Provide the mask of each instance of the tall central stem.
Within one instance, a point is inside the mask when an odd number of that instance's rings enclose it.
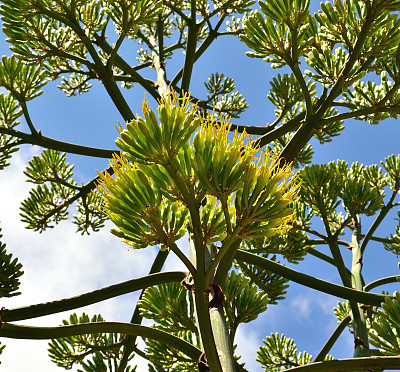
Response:
[[[223,295],[220,286],[214,286],[210,282],[205,289],[204,281],[196,280],[195,287],[194,297],[196,305],[196,319],[199,330],[202,350],[205,351],[210,370],[211,371],[236,372],[233,356],[232,347],[227,324],[223,307]],[[198,269],[203,266],[206,272],[218,251],[213,244],[206,244],[204,247],[204,265],[197,265],[195,243],[190,238],[190,252],[189,256],[192,263]],[[213,361],[209,357],[207,350],[211,348],[216,350],[218,364],[217,368],[212,366]],[[207,323],[211,326],[212,338],[206,338],[203,333],[204,327]],[[209,280],[213,282],[213,275]],[[204,311],[206,306],[206,312]]]
[[[368,332],[364,313],[364,309],[360,307],[360,304],[353,301],[350,302],[352,313],[352,319],[354,334],[354,340],[355,344],[354,357],[366,357],[370,356],[368,340]],[[364,286],[363,280],[361,272],[362,271],[363,259],[360,241],[361,239],[361,223],[358,215],[354,223],[354,229],[352,237],[352,268],[351,272],[352,288],[362,291]]]

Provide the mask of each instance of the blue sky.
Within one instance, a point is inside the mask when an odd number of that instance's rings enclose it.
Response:
[[[67,221],[41,235],[24,229],[18,215],[19,203],[28,195],[30,184],[25,184],[22,172],[27,161],[41,150],[37,147],[25,146],[13,157],[11,166],[0,173],[0,216],[3,238],[8,250],[17,256],[24,266],[25,273],[22,279],[22,295],[8,300],[0,305],[9,308],[71,296],[146,274],[155,254],[154,248],[134,252],[126,250],[120,242],[108,232],[109,225],[99,233],[84,238],[74,232],[74,225]],[[254,362],[255,352],[264,337],[272,332],[283,332],[288,337],[294,338],[300,352],[305,350],[315,356],[337,324],[332,309],[339,299],[291,283],[286,301],[271,307],[252,324],[240,326],[237,337],[239,351],[249,371],[259,370]],[[113,149],[117,133],[113,125],[122,119],[99,83],[88,93],[78,97],[67,98],[55,87],[56,83],[49,83],[44,90],[44,95],[27,104],[33,121],[44,135],[65,141]],[[270,81],[275,74],[288,72],[284,70],[272,70],[265,61],[252,59],[245,56],[246,47],[237,40],[229,37],[221,37],[201,58],[194,67],[191,89],[196,97],[205,98],[204,82],[215,71],[234,78],[237,90],[245,96],[250,106],[240,120],[235,118],[232,122],[250,125],[263,125],[274,120],[274,108],[266,98]],[[367,164],[378,163],[390,154],[399,154],[400,127],[398,120],[389,119],[374,127],[365,122],[347,121],[343,133],[331,143],[321,146],[313,140],[315,154],[313,162],[322,163],[338,159]],[[46,342],[3,340],[7,346],[1,357],[3,370],[17,372],[36,366],[34,370],[53,371],[57,368],[46,358]],[[384,251],[380,245],[371,243],[366,253],[363,271],[367,283],[382,276],[398,274],[397,257]],[[90,314],[101,313],[107,320],[128,321],[134,308],[136,295],[129,295],[82,309]],[[75,165],[75,180],[79,183],[88,181],[107,165],[107,160],[68,155],[68,160]],[[339,284],[339,275],[327,265],[308,256],[296,269]],[[336,357],[351,357],[353,344],[351,335],[346,330],[332,353]],[[144,92],[139,86],[124,93],[134,112],[140,112]],[[69,314],[58,314],[50,317],[21,323],[34,325],[57,325]],[[177,62],[171,60],[167,65],[167,75],[172,78],[183,59],[181,52],[177,52]],[[123,50],[133,64],[137,48],[128,42]],[[386,236],[393,232],[394,216],[390,216],[380,235]],[[179,267],[178,261],[171,257],[166,268],[171,270]],[[9,55],[3,39],[0,44],[0,53]],[[27,130],[24,121],[18,130]],[[350,252],[344,252],[348,263],[350,259]],[[394,291],[397,286],[390,286],[388,291]]]

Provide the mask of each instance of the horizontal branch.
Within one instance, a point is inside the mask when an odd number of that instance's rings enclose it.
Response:
[[[335,360],[314,363],[292,368],[282,371],[285,372],[322,372],[320,371],[329,372],[342,372],[360,370],[374,370],[378,369],[381,370],[385,369],[390,370],[398,370],[400,367],[400,356],[382,356],[380,357],[367,357],[347,359]]]
[[[371,235],[370,240],[375,241],[386,244],[390,244],[394,241],[392,239],[379,237],[373,236],[372,237]]]
[[[386,296],[367,292],[359,291],[307,275],[265,258],[246,252],[242,250],[238,250],[235,258],[239,260],[244,261],[253,265],[267,269],[297,283],[331,295],[369,305],[380,306],[382,302],[384,302]]]
[[[0,337],[19,339],[51,339],[75,336],[86,334],[109,333],[118,333],[139,336],[145,338],[150,338],[175,348],[179,350],[194,360],[197,360],[201,354],[201,350],[189,343],[181,339],[166,332],[153,328],[129,323],[107,322],[98,322],[94,323],[87,323],[56,327],[35,327],[3,323],[0,329]]]
[[[180,271],[171,271],[152,274],[103,288],[77,296],[65,299],[44,303],[18,308],[8,310],[4,310],[1,320],[6,322],[24,320],[75,309],[81,307],[89,305],[122,295],[129,293],[155,285],[171,282],[178,282],[183,280],[188,272]]]
[[[393,107],[389,106],[383,107],[375,106],[371,106],[371,107],[358,110],[351,111],[346,113],[343,113],[327,118],[320,119],[320,123],[322,123],[322,126],[326,126],[328,124],[337,122],[346,119],[359,117],[381,112],[385,112],[400,113],[400,107],[394,106]]]
[[[240,133],[241,133],[245,130],[247,134],[253,135],[264,135],[270,132],[275,128],[271,126],[270,127],[266,126],[252,126],[244,125],[232,124],[231,129],[232,130],[236,130]]]
[[[400,278],[400,276],[399,275],[395,276],[390,276],[378,279],[364,286],[364,291],[370,291],[370,290],[379,286],[394,283],[398,283]]]
[[[57,150],[69,153],[87,156],[102,158],[112,158],[113,154],[118,153],[120,150],[113,150],[84,146],[61,141],[56,140],[39,134],[35,135],[22,132],[12,129],[0,126],[0,134],[6,134],[13,137],[21,139],[24,143],[29,144],[35,145],[50,149]]]

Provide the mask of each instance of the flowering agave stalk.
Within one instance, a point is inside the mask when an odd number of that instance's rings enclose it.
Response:
[[[221,117],[218,123],[210,116],[201,115],[188,96],[179,99],[175,93],[160,100],[158,116],[150,109],[146,100],[143,104],[143,116],[129,122],[125,129],[120,128],[120,136],[115,143],[123,151],[111,161],[116,178],[107,173],[102,173],[99,188],[104,197],[104,209],[116,227],[111,231],[134,248],[143,248],[153,245],[173,251],[186,266],[190,273],[184,283],[187,288],[193,291],[198,327],[204,354],[198,362],[213,371],[235,371],[235,366],[223,308],[223,286],[236,252],[242,241],[279,234],[293,215],[293,211],[289,206],[297,194],[299,186],[288,165],[281,165],[275,154],[263,152],[256,157],[259,147],[244,133],[235,132],[230,136],[230,124],[227,118]],[[176,241],[189,233],[191,252],[190,258],[179,248]]]

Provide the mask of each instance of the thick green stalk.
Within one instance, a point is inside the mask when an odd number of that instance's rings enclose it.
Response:
[[[218,285],[214,285],[212,293],[213,297],[209,305],[210,320],[214,337],[214,341],[222,368],[224,372],[235,372],[235,361],[233,357],[232,345],[229,333],[223,306],[224,299],[222,290]],[[207,245],[206,250],[206,267],[207,271],[212,267],[212,263],[216,261],[215,258],[217,254],[217,248],[213,245]],[[210,276],[210,282],[212,282],[214,275]]]
[[[366,357],[370,356],[368,338],[368,331],[363,308],[361,308],[359,304],[351,300],[350,303],[354,337],[355,343],[354,356],[355,358],[362,357]],[[363,258],[360,241],[361,237],[361,225],[359,215],[356,221],[354,221],[355,226],[352,237],[352,285],[356,290],[363,291],[364,283],[361,272],[363,263]]]
[[[0,330],[0,337],[19,339],[53,339],[86,334],[109,333],[118,333],[130,335],[134,335],[146,338],[150,338],[171,346],[179,350],[195,360],[199,358],[201,351],[191,344],[181,339],[166,332],[153,328],[128,323],[106,322],[100,322],[98,323],[88,323],[56,327],[35,327],[2,323]]]
[[[399,370],[400,366],[400,357],[397,356],[393,357],[384,356],[382,357],[366,357],[354,359],[348,359],[334,360],[314,363],[292,368],[281,372],[351,372],[356,369],[375,370]]]
[[[377,306],[380,306],[386,296],[357,290],[331,283],[297,271],[263,257],[258,256],[239,249],[236,254],[235,259],[243,261],[259,267],[267,269],[297,283],[317,290],[334,296],[356,301],[360,303]]]
[[[195,316],[200,336],[201,346],[206,355],[207,362],[211,371],[223,372],[217,348],[216,341],[211,323],[209,308],[209,287],[204,285],[204,274],[205,268],[209,266],[216,251],[214,244],[203,247],[202,243],[199,247],[194,240],[190,238],[189,256],[192,263],[196,268],[197,272],[197,278],[195,278],[194,283],[193,299],[195,303]],[[204,253],[199,256],[198,252],[199,248]],[[199,262],[200,256],[203,262]],[[201,275],[200,271],[204,272]]]
[[[229,333],[227,324],[226,319],[222,305],[218,304],[210,307],[210,320],[214,337],[216,347],[222,368],[223,372],[236,372],[235,363],[233,355]]]
[[[100,302],[112,298],[129,293],[155,285],[170,282],[180,282],[187,276],[187,272],[183,271],[171,271],[169,272],[157,273],[124,282],[100,289],[77,296],[65,299],[45,303],[37,304],[19,308],[4,310],[1,319],[6,322],[24,320],[48,315],[70,310]]]
[[[226,278],[230,269],[231,269],[234,258],[239,247],[241,242],[241,240],[236,240],[236,241],[232,243],[219,264],[215,275],[214,283],[223,287],[225,283]]]

